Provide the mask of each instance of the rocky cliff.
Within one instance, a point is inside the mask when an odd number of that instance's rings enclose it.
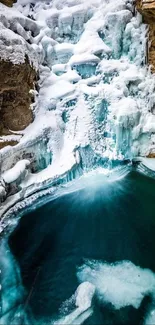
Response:
[[[141,14],[143,18],[144,23],[148,24],[149,28],[148,49],[147,58],[148,64],[150,64],[152,68],[152,72],[155,73],[155,0],[137,0],[136,3],[137,9]]]
[[[24,130],[33,120],[33,114],[30,105],[33,99],[30,93],[30,89],[34,89],[37,72],[36,73],[37,68],[35,67],[34,60],[35,55],[30,45],[30,35],[28,36],[26,32],[26,26],[29,22],[18,14],[17,16],[14,9],[8,8],[4,5],[0,3],[0,149],[8,145],[14,145],[18,143],[19,135],[16,135],[16,131]],[[10,6],[16,1],[0,1]]]
[[[5,5],[11,7],[12,6],[14,2],[17,2],[14,0],[1,0],[0,2]]]
[[[11,135],[13,130],[13,132],[17,131],[22,130],[32,122],[33,118],[32,110],[30,108],[31,101],[31,97],[29,92],[34,86],[35,75],[35,71],[26,59],[24,64],[14,64],[8,61],[0,60],[0,135],[3,136]],[[11,145],[16,144],[16,141],[4,141],[0,143],[0,148],[6,145],[11,144]]]

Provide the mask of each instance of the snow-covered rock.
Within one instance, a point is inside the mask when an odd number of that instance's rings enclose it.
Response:
[[[12,8],[9,8],[2,4],[0,4],[0,20],[1,24],[0,29],[0,59],[8,60],[15,64],[25,63],[25,55],[27,55],[31,63],[34,67],[38,68],[38,63],[37,52],[35,52],[33,48],[28,44],[33,42],[33,37],[37,35],[40,31],[38,25],[32,20],[26,17],[16,10]]]
[[[17,162],[16,165],[2,174],[2,178],[6,184],[10,184],[18,181],[23,179],[26,176],[27,172],[27,168],[30,164],[30,161],[28,160],[21,160]]]

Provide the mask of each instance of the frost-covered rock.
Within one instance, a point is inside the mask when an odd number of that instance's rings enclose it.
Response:
[[[4,60],[8,60],[15,64],[25,63],[25,56],[27,55],[31,64],[38,68],[37,54],[30,45],[27,41],[32,43],[33,37],[39,33],[39,27],[35,22],[28,18],[23,15],[13,8],[9,8],[2,4],[0,4],[0,20],[1,24],[0,29],[0,58]]]
[[[34,89],[37,78],[37,74],[39,57],[39,53],[35,51],[31,43],[33,43],[33,37],[37,35],[40,30],[37,24],[30,19],[26,17],[16,10],[12,8],[9,8],[2,4],[0,4],[0,78],[0,149],[8,145],[16,145],[20,138],[16,132],[23,130],[33,121],[33,112],[30,108],[35,96],[29,91]]]
[[[2,178],[6,184],[10,184],[12,183],[21,181],[26,176],[27,172],[27,168],[30,164],[30,161],[28,160],[21,160],[17,162],[15,166],[8,170],[3,174],[2,173]]]

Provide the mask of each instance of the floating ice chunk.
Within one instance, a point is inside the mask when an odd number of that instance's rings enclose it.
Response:
[[[76,300],[76,306],[80,308],[81,310],[85,310],[91,307],[92,300],[95,293],[95,286],[93,285],[89,282],[85,282],[81,284],[80,284],[76,292],[77,295]]]
[[[18,161],[14,167],[7,171],[3,174],[2,175],[3,180],[8,184],[12,183],[16,181],[20,178],[24,177],[26,174],[26,168],[30,165],[30,161],[28,160],[21,160],[19,161]]]
[[[97,261],[91,262],[88,261],[85,265],[80,268],[79,269],[77,274],[80,281],[83,282],[88,281],[93,284],[96,288],[96,292],[98,297],[101,301],[110,303],[117,309],[132,305],[135,308],[139,308],[144,296],[155,292],[155,275],[151,270],[147,269],[143,269],[137,266],[130,262],[126,261],[121,262],[113,264],[102,263]]]
[[[71,313],[58,321],[54,322],[55,325],[61,324],[66,325],[71,324],[69,325],[76,324],[80,325],[92,314],[93,310],[91,307],[93,296],[94,298],[95,290],[95,286],[92,284],[88,282],[83,282],[85,283],[80,284],[75,293],[76,299],[76,300],[75,304],[77,308]]]

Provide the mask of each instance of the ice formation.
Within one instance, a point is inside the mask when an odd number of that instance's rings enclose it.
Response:
[[[104,263],[97,261],[87,261],[86,264],[79,268],[77,275],[81,283],[82,281],[88,281],[94,285],[96,290],[96,294],[101,304],[107,303],[111,303],[116,310],[128,306],[132,306],[137,309],[139,308],[142,301],[145,296],[150,295],[152,299],[152,303],[147,311],[147,317],[143,320],[143,324],[150,325],[154,323],[155,317],[155,310],[154,306],[155,296],[155,274],[151,270],[147,269],[143,269],[139,267],[128,261],[124,261],[117,263],[112,264]]]
[[[2,50],[9,37],[8,52],[2,51],[3,57],[11,59],[16,63],[14,55],[14,42],[18,52],[25,51],[16,56],[19,62],[23,62],[23,55],[27,53],[32,63],[40,68],[39,91],[35,92],[36,103],[33,107],[35,118],[34,122],[23,131],[24,136],[20,140],[19,144],[14,147],[6,147],[0,151],[1,172],[11,169],[19,159],[29,159],[34,161],[33,169],[20,186],[26,188],[35,184],[37,188],[45,181],[63,174],[80,165],[84,169],[89,170],[109,160],[130,160],[138,156],[146,156],[155,150],[154,124],[155,120],[154,112],[155,98],[154,94],[155,86],[155,79],[146,66],[145,52],[146,54],[147,27],[142,22],[141,16],[136,11],[132,0],[87,0],[40,1],[18,0],[13,9],[0,5],[4,37],[1,36]]]
[[[22,161],[18,161],[16,165],[11,169],[7,171],[3,174],[2,173],[2,177],[5,183],[9,184],[14,182],[18,180],[20,178],[24,177],[26,173],[26,168],[30,165],[30,161],[28,160],[20,160]]]
[[[75,303],[76,309],[72,312],[63,318],[62,317],[59,321],[53,322],[55,323],[52,322],[53,325],[59,325],[64,324],[62,325],[73,324],[79,324],[77,325],[83,324],[83,323],[86,319],[90,317],[93,312],[92,304],[92,300],[94,296],[95,292],[95,288],[94,285],[86,281],[86,282],[81,283],[77,289],[74,295],[67,301],[68,305],[73,300],[75,300]]]
[[[56,119],[57,128],[59,129],[62,124],[61,144],[56,138],[50,145],[50,149],[54,154],[57,161],[64,161],[66,155],[76,148],[90,146],[94,154],[102,157],[127,159],[140,155],[146,155],[155,147],[151,134],[153,133],[154,117],[151,111],[154,105],[154,78],[145,67],[146,26],[141,23],[141,18],[139,14],[135,15],[132,1],[127,0],[111,1],[102,0],[98,1],[65,1],[54,1],[50,4],[43,2],[37,2],[32,9],[29,1],[25,2],[23,8],[23,1],[18,1],[15,7],[23,13],[31,15],[41,28],[40,34],[33,38],[33,48],[41,48],[42,56],[42,61],[40,65],[40,89],[36,111],[36,117],[51,111],[51,120]]]
[[[33,66],[38,67],[38,57],[37,53],[30,44],[32,40],[32,34],[37,35],[40,30],[38,25],[32,20],[28,18],[23,15],[17,10],[12,8],[8,8],[4,5],[0,3],[0,59],[11,61],[15,64],[25,63],[25,56],[26,54],[30,61]]]

